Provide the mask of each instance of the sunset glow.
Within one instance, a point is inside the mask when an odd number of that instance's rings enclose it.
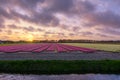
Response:
[[[42,40],[46,39],[50,40],[69,39],[81,39],[100,40],[120,40],[120,1],[118,0],[69,0],[0,0],[0,40],[13,40],[15,41],[20,40],[24,40],[32,42],[34,40]]]

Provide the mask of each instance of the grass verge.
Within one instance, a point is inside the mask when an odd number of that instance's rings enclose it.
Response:
[[[94,61],[96,60],[91,61],[87,60],[71,61],[64,61],[56,60],[58,61],[53,60],[49,61],[43,60],[26,60],[24,61],[0,61],[0,73],[11,73],[28,74],[72,74],[70,73],[75,74],[92,73],[111,74],[120,74],[120,61],[118,60],[106,60]]]

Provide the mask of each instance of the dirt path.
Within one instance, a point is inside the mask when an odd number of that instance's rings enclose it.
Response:
[[[88,53],[73,52],[69,53],[51,53],[53,52],[49,53],[45,53],[47,52],[41,53],[32,53],[28,52],[30,53],[0,53],[0,60],[32,60],[30,59],[35,60],[103,60],[107,59],[112,60],[120,60],[120,53],[116,53],[106,52],[102,52]]]
[[[72,74],[66,75],[68,74],[60,75],[33,75],[29,74],[31,75],[27,75],[13,74],[0,74],[0,80],[120,80],[120,75],[110,74]]]

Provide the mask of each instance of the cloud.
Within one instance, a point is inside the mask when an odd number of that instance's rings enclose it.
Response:
[[[2,32],[2,29],[5,28],[4,21],[2,17],[0,17],[0,32]]]
[[[0,31],[1,32],[2,32],[1,28]]]
[[[36,28],[32,26],[25,27],[23,26],[17,26],[13,24],[9,25],[6,26],[11,29],[16,29],[24,31],[24,30],[30,32],[34,32],[39,31],[40,32],[44,31],[44,30],[40,28]]]
[[[28,27],[23,27],[22,29],[30,32],[34,32],[35,30],[36,29],[31,26]]]
[[[49,31],[45,32],[46,35],[53,34],[57,34],[54,32]]]
[[[28,0],[30,1],[26,0],[13,0],[13,3],[12,4],[16,5],[16,6],[21,8],[25,10],[31,12],[36,10],[34,9],[38,6],[36,5],[39,5],[39,3],[42,3],[46,0]],[[8,0],[8,2],[9,2],[9,1]]]
[[[4,21],[1,17],[0,19],[0,28],[4,28],[5,27],[3,23],[4,23]]]
[[[97,28],[97,30],[103,33],[111,35],[118,35],[119,36],[120,35],[120,31],[113,28]]]
[[[53,26],[57,26],[61,25],[59,24],[60,22],[58,18],[56,16],[55,18],[55,13],[59,13],[60,12],[64,14],[65,14],[65,15],[70,13],[70,14],[74,15],[74,13],[76,13],[80,12],[78,13],[85,12],[83,13],[91,11],[95,8],[94,7],[90,2],[86,1],[80,1],[75,3],[75,1],[71,0],[50,0],[52,1],[46,0],[28,0],[30,1],[24,0],[18,0],[8,1],[10,0],[5,1],[1,0],[2,3],[6,4],[10,3],[9,5],[11,4],[12,7],[14,3],[15,4],[14,7],[18,7],[21,9],[25,10],[26,12],[30,12],[29,14],[32,16],[24,15],[20,14],[19,11],[14,10],[14,8],[13,9],[9,8],[7,9],[9,9],[9,13],[4,9],[6,8],[2,9],[4,8],[0,8],[0,11],[3,16],[7,18],[16,20],[21,19],[27,21],[31,23],[35,23],[36,24],[41,25],[41,24],[46,26],[50,26],[55,27]],[[43,3],[49,6],[45,7],[38,6],[42,8],[42,12],[39,10],[40,11],[36,11],[36,7],[38,4],[39,3],[43,4],[41,3]],[[76,3],[79,3],[79,6],[78,4]],[[76,5],[77,4],[77,7]]]
[[[13,10],[15,9],[10,9],[10,13],[8,15],[8,13],[4,11],[4,16],[6,16],[6,18],[10,18],[14,19],[12,18],[16,19],[17,18],[22,19],[31,23],[34,23],[39,25],[41,24],[47,26],[57,26],[61,25],[59,24],[60,22],[58,18],[56,16],[55,18],[55,13],[63,13],[65,15],[72,14],[70,15],[75,15],[75,13],[79,13],[77,14],[83,13],[87,13],[93,11],[95,7],[94,5],[87,1],[80,1],[76,2],[72,0],[50,0],[52,1],[46,0],[47,1],[43,0],[29,0],[31,1],[23,0],[14,0],[14,3],[16,3],[16,6],[19,7],[27,12],[31,12],[29,14],[32,16],[23,15],[19,13],[20,12]],[[43,3],[49,6],[45,7],[38,6],[42,8],[42,12],[41,10],[37,11],[36,12],[36,8],[35,8],[39,2],[40,3],[42,4]],[[12,4],[11,6],[13,6]]]
[[[65,36],[65,33],[59,32],[58,35],[61,36]]]
[[[47,1],[49,2],[49,6],[47,7],[49,11],[56,12],[68,12],[73,6],[73,0],[50,0],[52,1],[48,0]]]
[[[70,26],[64,24],[60,24],[59,27],[62,29],[69,31],[70,30]]]
[[[76,36],[76,34],[74,33],[69,33],[69,36]]]
[[[45,11],[41,13],[40,13],[36,11],[34,10],[36,9],[32,9],[36,6],[37,6],[38,1],[39,2],[43,2],[45,0],[29,0],[31,1],[23,0],[16,0],[18,1],[15,0],[18,5],[16,5],[20,7],[24,10],[26,10],[26,8],[30,11],[32,16],[28,17],[30,16],[20,14],[19,12],[14,10],[14,9],[9,8],[9,13],[4,9],[1,7],[0,8],[0,16],[2,16],[9,19],[17,19],[18,18],[24,20],[28,22],[33,23],[40,25],[40,24],[50,26],[57,26],[59,24],[59,20],[51,13],[49,12],[45,12]],[[9,2],[8,0],[7,4]],[[12,3],[11,6],[13,6]],[[31,10],[29,10],[30,7]]]
[[[89,32],[91,31],[87,31],[85,32],[79,32],[81,35],[86,36],[90,36],[94,34],[95,33]]]
[[[103,37],[109,38],[113,38],[115,37],[110,35],[99,33],[97,33],[96,36],[99,36],[105,38]]]
[[[78,32],[81,28],[77,26],[75,27],[74,27],[71,29],[75,32]]]
[[[79,1],[76,3],[76,11],[81,14],[87,14],[95,11],[96,10],[96,6],[89,1],[86,0],[86,1],[77,0]]]
[[[8,35],[11,35],[13,33],[12,30],[8,30],[6,31]]]
[[[12,29],[20,29],[20,27],[13,24],[9,25],[6,26]]]
[[[40,13],[42,14],[38,13],[34,15],[35,16],[31,19],[32,23],[34,21],[36,23],[45,25],[50,26],[54,26],[52,27],[59,25],[59,21],[55,16],[50,13],[46,13],[48,12],[44,13]]]
[[[86,20],[89,20],[89,22],[95,25],[100,25],[108,27],[108,26],[111,27],[120,28],[120,16],[110,11],[105,11],[107,12],[96,13],[92,14],[88,14],[86,17]]]
[[[6,10],[1,7],[0,8],[0,17],[10,19],[12,18],[12,15],[9,15],[9,14]]]
[[[40,28],[37,28],[37,31],[41,32],[45,30],[42,29]]]
[[[109,1],[108,7],[105,7],[105,10],[101,10],[104,8],[101,8],[98,0],[93,2],[92,0],[0,0],[0,31],[6,31],[2,29],[6,27],[7,27],[12,30],[16,29],[18,30],[22,30],[28,32],[41,32],[41,31],[45,32],[44,27],[48,27],[62,29],[66,30],[67,32],[64,34],[63,33],[55,32],[57,33],[46,32],[46,36],[48,34],[52,34],[64,36],[65,36],[66,33],[67,35],[78,36],[80,35],[85,36],[89,35],[90,36],[95,36],[95,32],[92,32],[93,29],[97,29],[95,30],[101,33],[97,35],[100,36],[107,37],[108,35],[119,36],[120,34],[120,17],[119,10],[112,10],[117,6],[119,7],[119,5],[114,6],[115,5],[109,2],[112,2],[116,4],[116,2],[112,1],[113,0]],[[25,25],[24,27],[21,23],[21,21],[28,23],[29,23],[29,26]],[[12,33],[9,31],[7,31],[7,33]],[[10,24],[8,25],[4,25],[8,23]],[[15,23],[9,23],[12,22],[17,22]],[[99,1],[102,2],[104,3],[104,1]],[[20,24],[19,26],[16,25]],[[118,0],[117,0],[118,2],[120,1]],[[6,22],[9,21],[11,22]],[[83,33],[82,31],[83,29]]]

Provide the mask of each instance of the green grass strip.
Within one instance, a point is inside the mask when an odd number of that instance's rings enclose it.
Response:
[[[93,60],[93,61],[86,60],[72,61],[68,61],[52,60],[48,61],[44,60],[27,60],[23,61],[0,61],[0,73],[12,73],[29,74],[72,74],[70,73],[75,74],[92,73],[111,74],[120,74],[120,60],[103,60],[97,61]]]

